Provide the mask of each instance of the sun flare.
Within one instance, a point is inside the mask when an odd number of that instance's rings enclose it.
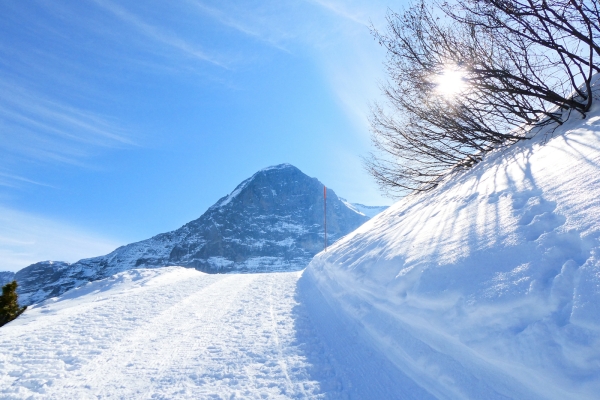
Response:
[[[436,85],[436,92],[448,98],[451,98],[463,92],[467,87],[465,79],[465,72],[458,67],[455,66],[451,67],[446,67],[441,74],[437,75],[434,81]]]

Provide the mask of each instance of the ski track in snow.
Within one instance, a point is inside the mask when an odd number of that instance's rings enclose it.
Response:
[[[300,284],[303,272],[210,275],[179,267],[129,271],[87,285],[34,307],[0,331],[0,399],[30,399],[187,398],[212,399],[251,398],[315,398],[332,399],[363,398],[370,392],[379,399],[392,399],[407,391],[406,381],[383,356],[375,354],[357,332],[352,322],[339,316],[310,284]],[[364,384],[356,385],[357,379],[364,380]]]

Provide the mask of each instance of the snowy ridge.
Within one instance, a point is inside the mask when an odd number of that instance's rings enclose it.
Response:
[[[274,170],[278,170],[292,168],[296,168],[296,167],[288,163],[284,163],[276,165],[267,167],[259,171],[259,173]]]
[[[347,207],[356,212],[367,217],[372,218],[376,215],[386,210],[389,206],[368,206],[358,203],[349,203],[346,199],[340,198],[340,199]]]
[[[600,391],[600,187],[600,109],[596,106],[584,121],[575,116],[554,132],[554,137],[544,144],[544,131],[532,140],[492,153],[473,169],[455,175],[431,192],[407,197],[316,256],[305,272],[306,279],[317,286],[332,306],[363,327],[362,332],[399,369],[436,398],[496,398],[595,399]]]
[[[211,208],[214,207],[218,208],[223,207],[230,203],[248,184],[255,176],[254,174],[252,177],[247,179],[238,185],[230,194],[226,196],[222,199],[218,201],[215,205],[211,206]]]
[[[211,243],[203,228],[239,226],[239,219],[231,226],[220,209],[173,232],[120,248],[109,255],[72,264],[43,262],[32,266],[30,278],[59,275],[81,283],[80,287],[64,292],[28,309],[21,317],[2,328],[0,339],[0,398],[198,398],[433,399],[596,399],[600,389],[600,137],[600,110],[596,109],[584,120],[571,119],[544,145],[543,136],[491,154],[476,167],[442,182],[435,191],[405,198],[315,256],[305,271],[256,274],[207,274],[188,268],[130,269],[87,284],[90,270],[105,273],[133,261],[152,266],[172,248],[185,246],[182,259],[193,253],[193,243]],[[237,249],[269,250],[269,255],[254,254],[238,262],[220,253],[192,259],[224,272],[244,265],[245,270],[284,270],[301,262],[284,252],[295,246],[291,233],[311,233],[312,225],[300,222],[284,207],[276,218],[254,206],[290,196],[297,199],[299,175],[287,176],[294,185],[270,186],[270,178],[261,174],[225,207],[240,207],[252,227],[277,227],[266,236],[222,235],[216,243],[245,244]],[[331,210],[358,215],[339,200]],[[273,255],[274,245],[286,255]],[[285,204],[274,202],[267,209]]]

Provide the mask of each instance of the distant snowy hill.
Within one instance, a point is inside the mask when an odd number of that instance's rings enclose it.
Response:
[[[292,165],[283,164],[261,170],[240,184],[228,195],[222,198],[199,218],[174,231],[158,235],[147,240],[123,246],[104,256],[81,260],[73,264],[61,262],[40,262],[27,267],[16,273],[21,301],[26,304],[36,303],[89,281],[101,279],[132,268],[157,267],[172,265],[192,267],[205,272],[227,272],[234,271],[249,272],[295,270],[304,268],[315,254],[323,248],[323,185],[315,178],[309,177]],[[333,190],[328,189],[327,205],[328,238],[331,243],[363,224],[369,217],[355,208],[340,200]]]
[[[584,120],[576,115],[554,132],[541,132],[535,138],[491,154],[471,170],[456,174],[431,192],[406,197],[315,257],[303,276],[324,295],[329,305],[362,327],[360,334],[375,345],[396,367],[436,398],[466,399],[599,399],[600,386],[600,109],[597,104]]]
[[[359,213],[371,218],[380,213],[386,210],[389,206],[369,206],[358,203],[351,203],[341,197],[340,200],[350,208],[354,210]]]
[[[10,282],[14,279],[14,273],[9,271],[0,271],[0,287]]]

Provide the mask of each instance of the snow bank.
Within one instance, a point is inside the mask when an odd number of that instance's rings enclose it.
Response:
[[[492,154],[471,170],[455,176],[430,193],[407,197],[315,257],[307,269],[305,277],[314,283],[333,306],[360,324],[363,332],[388,359],[415,382],[438,398],[597,398],[600,388],[600,111],[597,106],[585,121],[576,115],[549,138],[541,132],[533,139]]]

